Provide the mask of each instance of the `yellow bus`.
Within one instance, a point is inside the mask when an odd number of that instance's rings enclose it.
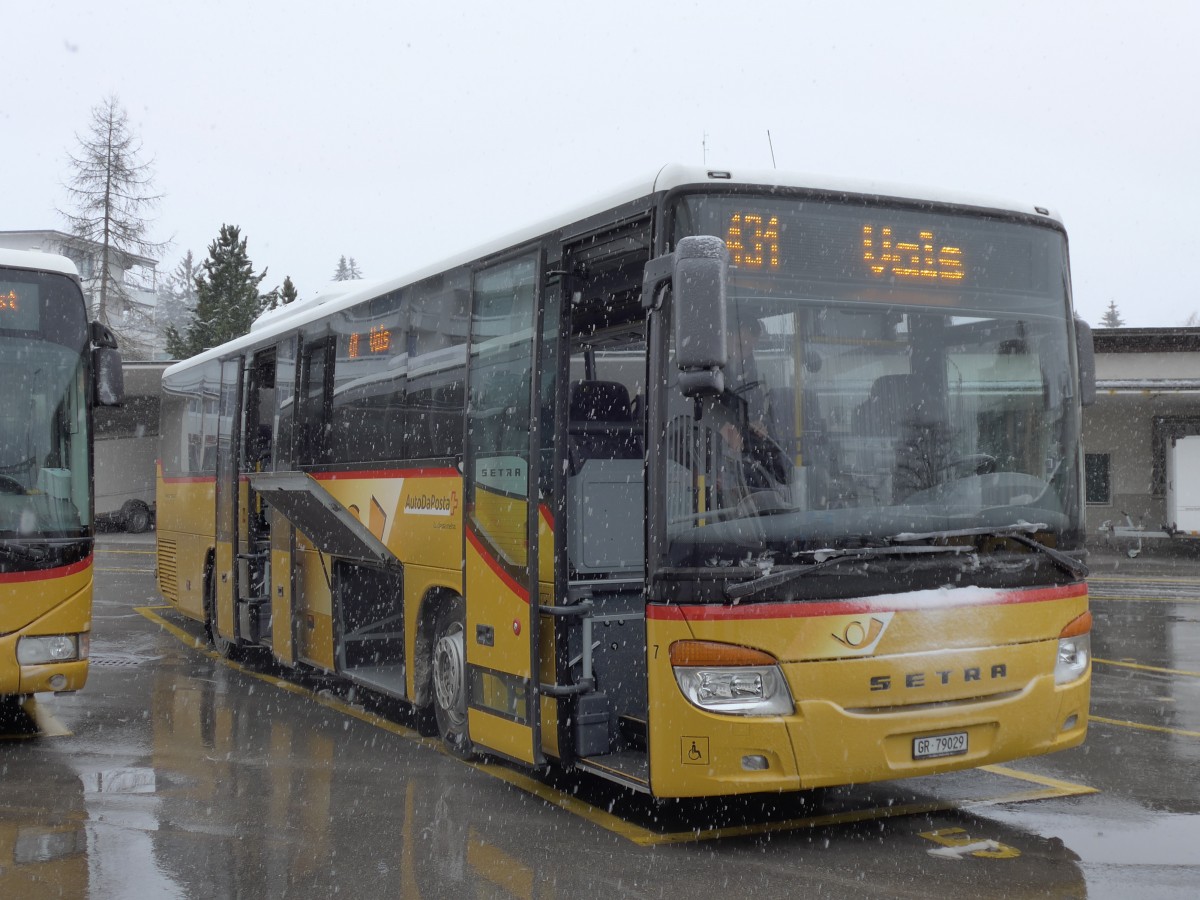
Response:
[[[263,315],[249,334],[165,370],[157,512],[159,588],[170,603],[205,626],[222,653],[262,646],[283,665],[310,667],[409,703],[451,752],[585,770],[661,798],[780,791],[943,772],[1072,747],[1085,739],[1090,687],[1090,624],[1083,547],[1080,405],[1094,392],[1090,332],[1072,314],[1066,235],[1059,218],[1039,207],[781,175],[665,167],[651,180],[540,226],[403,277],[331,291]]]
[[[31,251],[0,250],[0,459],[0,702],[8,706],[35,692],[77,691],[86,682],[92,602],[93,521],[91,412],[95,404],[114,405],[121,400],[121,364],[113,333],[98,323],[90,324],[75,265],[64,257]]]

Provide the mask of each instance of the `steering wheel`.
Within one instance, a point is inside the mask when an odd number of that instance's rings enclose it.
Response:
[[[27,493],[25,487],[18,480],[6,475],[0,474],[0,493],[18,494],[23,495]]]
[[[996,457],[986,453],[975,453],[950,460],[942,466],[942,470],[968,468],[971,475],[983,475],[996,473],[998,461]]]

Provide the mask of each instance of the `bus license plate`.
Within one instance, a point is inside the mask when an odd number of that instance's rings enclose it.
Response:
[[[914,738],[912,754],[914,760],[928,759],[966,754],[968,750],[968,735],[966,731],[947,734]]]

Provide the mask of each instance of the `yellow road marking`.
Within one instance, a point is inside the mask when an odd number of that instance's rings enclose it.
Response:
[[[1097,722],[1105,724],[1179,736],[1200,738],[1200,732],[1139,723],[1123,720],[1112,719],[1093,715],[1089,715],[1089,722]]]
[[[1041,786],[1037,789],[1019,791],[999,796],[965,800],[920,802],[857,810],[771,822],[666,833],[652,831],[551,787],[526,774],[499,764],[475,761],[464,761],[471,767],[641,846],[665,845],[811,829],[1001,804],[1096,793],[1098,789],[1000,766],[981,767],[984,771]],[[309,689],[277,677],[260,673],[222,657],[199,639],[157,614],[156,610],[172,608],[168,606],[136,607],[137,612],[159,625],[189,646],[243,674],[310,700],[425,747],[445,753],[440,741],[423,737],[414,730],[336,699],[315,694]]]
[[[1102,575],[1100,576],[1089,576],[1087,581],[1104,583],[1133,581],[1142,582],[1155,582],[1185,584],[1195,584],[1200,583],[1200,579],[1196,578],[1180,576],[1142,576]]]
[[[1200,678],[1200,672],[1158,667],[1124,661],[1119,661],[1097,658],[1093,658],[1093,663],[1098,663],[1113,666],[1158,673]]]
[[[71,736],[73,733],[52,714],[37,704],[36,699],[25,702],[24,708],[27,714],[38,724],[38,736],[49,737]]]
[[[72,736],[72,732],[48,711],[39,706],[34,697],[25,700],[21,705],[26,715],[35,725],[36,729],[28,733],[0,734],[0,740],[25,740],[48,737]]]

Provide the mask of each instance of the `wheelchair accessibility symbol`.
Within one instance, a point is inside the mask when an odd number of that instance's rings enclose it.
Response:
[[[683,764],[692,765],[709,765],[709,741],[708,737],[684,736],[681,740],[681,760]]]

